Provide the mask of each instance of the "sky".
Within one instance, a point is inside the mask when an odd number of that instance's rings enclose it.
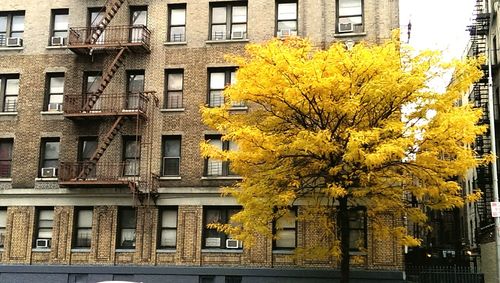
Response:
[[[472,18],[474,5],[477,0],[400,0],[400,27],[403,34],[402,40],[406,41],[407,24],[411,19],[412,28],[410,40],[410,45],[418,49],[431,49],[444,51],[445,58],[459,58],[463,56],[468,40],[467,25],[470,25]]]

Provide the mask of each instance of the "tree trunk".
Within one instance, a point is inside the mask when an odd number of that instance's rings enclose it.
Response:
[[[340,244],[342,256],[341,254],[341,278],[340,283],[348,283],[349,281],[350,262],[349,249],[350,234],[349,227],[349,217],[348,212],[347,197],[342,197],[344,198],[339,199],[339,204],[338,223],[340,230],[341,236],[341,240]]]

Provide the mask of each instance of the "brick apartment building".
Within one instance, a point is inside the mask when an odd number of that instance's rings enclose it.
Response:
[[[294,35],[309,37],[318,47],[326,47],[336,41],[360,41],[381,42],[390,37],[390,31],[399,26],[398,0],[252,0],[248,1],[140,0],[8,0],[0,3],[0,282],[93,282],[112,279],[151,282],[304,282],[329,282],[338,276],[336,259],[306,260],[293,257],[292,248],[307,246],[319,240],[318,228],[291,220],[278,241],[262,239],[250,249],[220,233],[207,229],[205,224],[216,220],[224,222],[239,208],[234,199],[220,196],[218,188],[238,180],[223,161],[202,159],[198,145],[206,138],[218,146],[231,148],[231,144],[220,141],[220,134],[201,124],[200,105],[216,107],[222,103],[222,88],[234,80],[235,66],[225,62],[224,53],[243,53],[245,44]],[[372,238],[369,221],[362,213],[352,220],[367,250],[352,252],[357,256],[355,277],[397,283],[403,266],[402,250],[393,239],[379,240]],[[234,111],[248,111],[243,103],[235,107]],[[302,212],[298,206],[290,218]]]

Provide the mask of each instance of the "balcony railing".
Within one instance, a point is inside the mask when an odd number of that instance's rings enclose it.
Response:
[[[150,32],[145,25],[134,25],[132,26],[108,26],[96,40],[92,40],[91,37],[92,33],[96,31],[98,27],[81,27],[69,28],[68,48],[77,53],[87,53],[91,49],[97,52],[101,50],[117,48],[127,46],[133,51],[138,52],[150,52]]]
[[[97,186],[104,186],[127,185],[129,181],[134,181],[139,177],[135,175],[131,176],[127,174],[130,173],[130,164],[126,162],[103,162],[101,161],[97,163],[85,178],[81,177],[82,171],[88,167],[92,167],[92,163],[83,161],[84,162],[61,162],[59,168],[59,184],[62,186],[84,186],[88,185]]]
[[[141,92],[143,93],[115,94],[111,93],[101,94],[99,98],[90,110],[84,109],[91,94],[64,94],[64,115],[68,117],[97,116],[124,115],[124,116],[141,115],[146,115],[147,106],[149,99],[147,95],[152,92]]]

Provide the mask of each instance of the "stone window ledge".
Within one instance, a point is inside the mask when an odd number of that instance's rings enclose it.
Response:
[[[290,255],[294,254],[294,250],[286,250],[282,249],[284,250],[275,249],[277,250],[273,250],[272,253],[275,254],[279,254]]]
[[[159,253],[176,253],[176,249],[157,249],[156,252]]]
[[[242,177],[240,176],[204,176],[200,179],[205,180],[242,180]]]
[[[0,51],[19,51],[24,49],[24,45],[23,47],[0,47]]]
[[[12,182],[12,178],[0,178],[0,182]]]
[[[56,177],[54,178],[35,178],[35,181],[40,182],[57,182],[58,180],[58,178]]]
[[[41,111],[40,114],[45,115],[62,115],[63,113],[63,111]]]
[[[366,36],[367,34],[366,32],[362,32],[360,33],[334,33],[333,36],[336,37],[340,38],[347,37],[353,37],[362,36]]]
[[[73,248],[72,247],[71,252],[83,252],[88,253],[92,250],[89,248]]]
[[[187,45],[187,41],[183,41],[181,42],[164,42],[164,45],[167,46],[183,45]]]
[[[16,112],[0,112],[0,116],[17,116],[18,114],[17,110]]]
[[[180,180],[183,178],[180,176],[161,176],[160,175],[159,180]]]
[[[115,253],[134,253],[135,251],[135,249],[128,249],[122,248],[124,249],[117,248],[115,251]]]
[[[163,108],[160,110],[162,113],[183,112],[185,111],[185,108]]]
[[[247,39],[241,39],[235,40],[226,39],[222,40],[209,40],[205,41],[207,45],[208,44],[215,44],[232,43],[247,43],[251,40]]]
[[[235,254],[243,253],[243,249],[202,249],[201,252],[204,253],[237,253]]]
[[[69,47],[66,45],[62,45],[64,46],[47,46],[46,49],[66,49]]]
[[[32,251],[35,252],[49,252],[52,250],[49,248],[32,248]]]

